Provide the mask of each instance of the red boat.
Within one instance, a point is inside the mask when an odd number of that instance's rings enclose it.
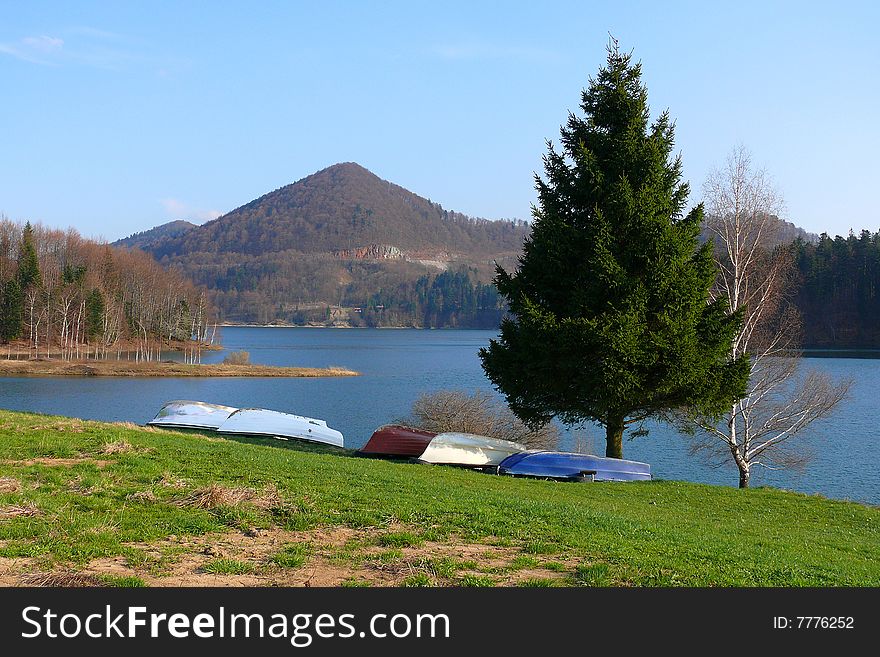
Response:
[[[407,457],[415,458],[421,456],[431,441],[438,434],[400,425],[385,425],[378,428],[360,451],[362,454]]]

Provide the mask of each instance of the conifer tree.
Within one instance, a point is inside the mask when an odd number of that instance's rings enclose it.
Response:
[[[42,284],[42,280],[39,265],[38,257],[36,252],[33,227],[28,221],[23,229],[21,245],[19,251],[17,277],[18,283],[22,291],[26,290],[32,286],[39,288]]]
[[[86,298],[86,336],[91,340],[98,336],[101,332],[102,328],[102,322],[106,306],[103,295],[99,289],[95,288],[89,294]]]
[[[509,303],[510,316],[502,322],[500,337],[479,353],[487,376],[506,397],[511,409],[526,422],[536,426],[557,417],[568,424],[595,420],[606,429],[606,457],[623,458],[622,435],[628,426],[683,406],[719,415],[745,391],[749,369],[748,356],[731,357],[731,340],[741,324],[740,314],[730,314],[725,298],[710,302],[710,290],[717,274],[711,244],[697,245],[703,211],[700,205],[684,215],[689,189],[682,179],[681,157],[672,157],[675,129],[667,111],[650,124],[646,89],[641,81],[641,66],[610,43],[606,65],[582,92],[581,115],[571,114],[561,130],[561,153],[550,142],[544,160],[545,180],[536,175],[538,205],[533,209],[534,225],[513,274],[497,267],[495,283]]]

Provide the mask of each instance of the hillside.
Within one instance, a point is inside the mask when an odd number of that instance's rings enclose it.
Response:
[[[780,218],[774,215],[769,216],[771,220],[768,230],[769,239],[764,239],[764,244],[766,248],[772,248],[780,245],[791,244],[797,240],[801,240],[806,243],[816,243],[819,239],[819,235],[809,232],[793,223]],[[708,229],[704,227],[699,237],[700,241],[703,242],[713,236]]]
[[[291,585],[468,586],[880,586],[880,566],[875,549],[880,541],[880,509],[771,489],[744,490],[671,481],[575,484],[509,478],[447,467],[417,465],[354,457],[344,450],[266,439],[227,439],[56,417],[0,411],[0,585],[253,586]]]
[[[134,246],[150,253],[164,264],[173,266],[210,290],[224,320],[260,322],[279,320],[300,323],[335,323],[379,325],[497,325],[503,308],[489,286],[495,260],[511,267],[529,230],[527,222],[478,219],[447,210],[440,205],[380,178],[356,163],[337,164],[263,196],[199,227],[173,222],[115,243],[120,246]]]
[[[441,206],[381,178],[356,163],[341,163],[319,171],[301,180],[271,192],[193,230],[187,230],[167,240],[161,237],[151,244],[142,240],[143,246],[159,258],[198,253],[239,253],[253,255],[291,251],[318,253],[364,250],[362,257],[383,258],[423,257],[442,261],[459,256],[489,256],[499,253],[518,251],[527,229],[523,222],[487,221],[444,210]]]
[[[162,243],[179,237],[198,225],[184,220],[175,220],[142,232],[136,233],[126,238],[116,241],[113,245],[126,248],[137,248],[143,250],[148,250],[160,248]]]

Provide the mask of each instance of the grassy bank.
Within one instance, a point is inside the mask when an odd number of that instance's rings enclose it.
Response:
[[[251,585],[483,585],[539,586],[582,585],[670,586],[683,585],[789,586],[880,585],[880,510],[857,504],[768,489],[747,490],[666,481],[613,484],[568,484],[498,477],[450,468],[388,462],[354,457],[348,452],[270,440],[240,440],[0,411],[0,584]]]
[[[54,360],[0,360],[0,376],[110,376],[133,377],[310,377],[357,376],[358,372],[338,367],[322,368],[282,367],[246,364],[239,365],[225,364],[189,364],[160,361],[140,362],[120,360],[108,360],[68,361]]]

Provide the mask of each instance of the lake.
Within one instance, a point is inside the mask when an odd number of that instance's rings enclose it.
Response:
[[[448,389],[493,391],[480,366],[477,351],[496,335],[495,331],[223,327],[220,333],[225,350],[248,350],[252,363],[325,367],[337,364],[363,373],[358,377],[313,379],[255,378],[101,378],[90,377],[0,378],[0,407],[110,421],[129,421],[142,424],[152,418],[164,402],[173,399],[200,400],[240,407],[256,406],[326,419],[330,426],[343,432],[347,447],[360,448],[377,426],[407,417],[413,401],[423,392]],[[849,398],[827,419],[816,423],[797,439],[816,454],[804,472],[757,470],[752,477],[753,486],[766,485],[880,505],[880,429],[876,420],[877,392],[880,387],[880,361],[873,359],[824,357],[804,359],[803,364],[854,381]],[[688,440],[667,426],[651,425],[649,435],[624,442],[625,457],[651,463],[655,477],[736,486],[738,475],[734,466],[713,467],[688,453]],[[604,433],[597,425],[578,430],[580,440],[592,445],[595,453],[604,454]],[[207,352],[204,362],[220,362],[225,352]],[[572,448],[574,434],[566,432],[562,448]]]

